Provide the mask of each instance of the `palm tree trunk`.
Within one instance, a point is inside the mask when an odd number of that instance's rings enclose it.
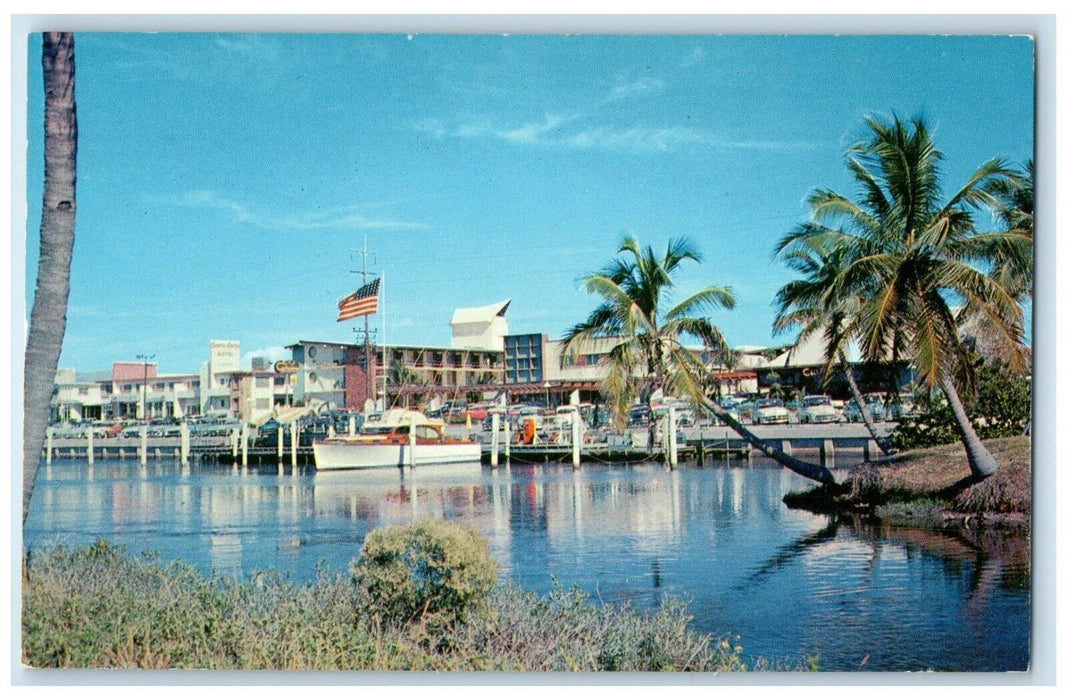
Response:
[[[965,411],[962,401],[958,394],[953,381],[950,376],[946,375],[942,379],[941,386],[962,436],[962,440],[967,456],[972,476],[979,480],[984,479],[992,475],[997,471],[998,465],[996,460],[988,449],[982,443]]]
[[[852,394],[859,408],[863,422],[880,450],[886,455],[892,454],[890,444],[876,429],[871,415],[845,356],[841,352],[839,359]]]
[[[778,463],[803,476],[823,484],[832,484],[836,483],[832,473],[824,466],[802,461],[795,458],[769,443],[759,438],[714,401],[705,399],[704,403],[711,412],[735,431],[744,440]]]
[[[77,126],[74,90],[74,43],[72,33],[44,33],[42,59],[45,93],[44,187],[37,280],[27,342],[24,373],[23,523],[26,519],[50,416],[50,402],[65,329],[71,257],[74,239]]]

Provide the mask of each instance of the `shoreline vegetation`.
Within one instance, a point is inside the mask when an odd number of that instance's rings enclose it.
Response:
[[[379,583],[392,581],[390,600],[383,601],[354,562],[352,577],[321,569],[313,583],[295,584],[276,572],[259,572],[246,581],[204,574],[182,562],[164,563],[147,554],[135,557],[101,540],[91,547],[34,553],[23,568],[22,661],[36,669],[60,668],[434,671],[589,672],[598,671],[735,672],[753,670],[801,670],[817,668],[816,658],[790,664],[744,663],[738,638],[694,633],[684,602],[668,599],[656,610],[643,612],[626,605],[596,604],[579,590],[559,587],[542,597],[505,582],[464,603],[462,615],[446,609],[457,591],[472,592],[465,573],[438,578],[432,595],[412,614],[397,614],[413,599],[391,565],[369,575]],[[451,530],[462,526],[426,521],[411,527]],[[426,567],[415,562],[409,582],[428,575]],[[455,554],[437,559],[455,567]]]
[[[840,484],[821,485],[809,490],[787,494],[783,500],[788,507],[835,515],[857,515],[886,525],[964,530],[1009,529],[1029,531],[1031,524],[1031,440],[1026,435],[985,440],[1000,467],[996,473],[984,479],[975,479],[971,474],[963,444],[959,442],[900,453],[890,457],[865,463],[851,472],[849,478]]]

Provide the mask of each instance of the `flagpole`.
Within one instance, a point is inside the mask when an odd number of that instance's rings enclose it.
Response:
[[[366,372],[365,377],[365,392],[369,395],[374,392],[372,374],[370,370],[371,366],[369,334],[369,315],[364,315],[364,335],[365,339],[364,350],[364,355]],[[367,282],[367,239],[365,234],[364,241],[364,245],[362,253],[362,285],[365,286]]]
[[[382,376],[383,382],[382,386],[383,398],[383,403],[382,407],[383,411],[388,409],[387,380],[388,374],[388,363],[386,355],[386,345],[384,303],[385,274],[383,269],[380,275],[379,298],[378,304],[381,317],[380,321],[381,341],[382,367],[383,372]]]

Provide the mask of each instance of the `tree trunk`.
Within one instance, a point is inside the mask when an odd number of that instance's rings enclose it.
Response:
[[[74,42],[72,33],[44,33],[42,59],[45,93],[44,186],[37,279],[27,341],[24,374],[23,523],[26,518],[50,415],[50,402],[65,329],[71,259],[74,239],[77,126],[74,90]]]
[[[787,454],[780,449],[759,438],[714,401],[705,399],[705,404],[712,414],[724,422],[736,432],[744,440],[778,463],[803,476],[823,484],[832,484],[836,483],[832,473],[824,466],[799,460]]]
[[[962,440],[967,456],[972,476],[979,480],[984,479],[994,474],[998,467],[996,460],[991,453],[981,442],[970,420],[966,414],[962,401],[959,396],[952,379],[947,375],[942,378],[941,386],[962,436]]]
[[[866,404],[865,400],[859,389],[858,385],[847,361],[842,353],[839,358],[853,397],[859,408],[863,422],[880,450],[886,455],[891,454],[891,448],[889,442],[876,430],[873,419]]]

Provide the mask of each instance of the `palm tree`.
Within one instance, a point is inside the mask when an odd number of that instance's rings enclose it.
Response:
[[[660,258],[649,246],[642,250],[635,238],[627,236],[623,241],[614,260],[602,272],[584,277],[583,286],[587,292],[604,298],[585,321],[572,327],[565,335],[561,359],[574,356],[606,339],[615,344],[605,355],[606,375],[600,386],[617,421],[622,423],[635,399],[648,404],[653,393],[686,396],[701,410],[706,409],[729,425],[751,444],[789,468],[822,483],[833,483],[833,476],[825,467],[802,462],[759,439],[705,394],[710,384],[710,374],[698,355],[682,345],[682,336],[698,339],[707,350],[714,352],[727,347],[720,331],[706,318],[697,314],[719,308],[733,308],[734,298],[728,287],[708,286],[664,310],[674,283],[673,275],[686,260],[701,263],[702,257],[688,238],[670,239],[665,254]]]
[[[24,368],[23,523],[27,514],[49,420],[49,404],[65,330],[71,259],[74,239],[77,130],[74,90],[74,41],[71,33],[48,32],[43,35],[42,61],[45,93],[44,185],[37,281],[31,313]]]
[[[922,119],[911,120],[910,128],[898,118],[888,122],[867,118],[869,137],[849,150],[847,164],[861,191],[857,202],[820,188],[809,199],[812,220],[780,241],[780,252],[807,246],[841,255],[840,267],[831,283],[830,299],[856,299],[856,307],[847,310],[849,325],[860,342],[865,361],[884,362],[906,347],[926,387],[940,387],[953,412],[974,478],[984,478],[996,472],[996,460],[979,439],[968,417],[956,386],[973,387],[973,370],[957,331],[959,319],[975,313],[985,319],[1017,356],[1022,333],[1022,311],[1010,291],[994,277],[984,272],[998,254],[1015,263],[1025,253],[1022,237],[1009,232],[976,232],[974,212],[997,204],[996,190],[1015,181],[1015,176],[999,157],[982,164],[950,198],[942,199],[938,167],[941,157]],[[953,303],[963,306],[954,312]]]
[[[855,328],[850,322],[852,315],[859,306],[856,296],[834,297],[841,289],[834,284],[843,263],[842,250],[825,250],[820,240],[800,239],[783,251],[780,247],[776,252],[789,266],[803,276],[783,286],[775,296],[778,309],[774,325],[775,332],[782,332],[797,326],[802,327],[796,344],[813,335],[821,332],[825,346],[825,365],[822,374],[824,386],[835,367],[839,367],[845,376],[854,400],[858,407],[864,424],[880,450],[887,455],[891,453],[891,444],[877,429],[844,352],[846,344],[854,334]]]
[[[1031,158],[1025,165],[1025,172],[1015,178],[994,183],[992,190],[997,200],[994,209],[994,214],[1004,230],[1004,238],[1009,238],[1017,244],[1018,250],[996,250],[990,251],[995,263],[989,275],[996,279],[1020,302],[1032,297],[1033,273],[1034,178],[1034,162]]]

